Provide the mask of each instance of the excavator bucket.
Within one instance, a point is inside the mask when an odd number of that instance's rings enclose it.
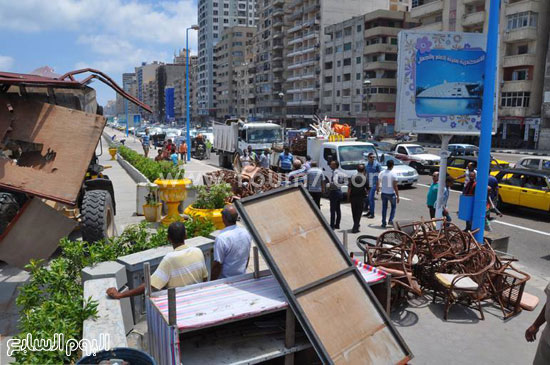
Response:
[[[102,116],[28,99],[15,94],[0,95],[0,187],[71,205],[75,205],[89,164],[99,140],[106,121]]]

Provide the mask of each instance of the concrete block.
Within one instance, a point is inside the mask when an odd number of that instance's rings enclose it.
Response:
[[[104,278],[114,277],[116,279],[116,283],[115,287],[118,289],[122,288],[128,282],[126,273],[126,269],[124,265],[115,261],[107,261],[105,262],[100,262],[93,266],[85,267],[82,271],[82,282],[89,280]]]
[[[150,187],[159,187],[155,184],[153,183],[143,182],[139,182],[141,183],[137,183],[136,192],[136,214],[141,216],[144,215],[143,210],[143,206],[146,202],[146,196],[148,195]]]
[[[83,322],[83,339],[90,341],[95,340],[99,345],[106,340],[105,336],[108,335],[108,344],[104,345],[111,348],[128,346],[127,342],[122,310],[121,303],[119,300],[111,299],[104,293],[106,288],[116,286],[116,279],[113,277],[109,278],[93,279],[84,282],[84,298],[90,297],[98,302],[98,317],[95,319],[88,319]]]
[[[504,235],[493,232],[485,232],[485,237],[489,242],[494,250],[506,253],[508,252],[509,238],[509,236]]]

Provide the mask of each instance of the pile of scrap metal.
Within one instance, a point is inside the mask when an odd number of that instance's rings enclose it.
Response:
[[[241,173],[228,170],[219,170],[207,173],[203,177],[203,181],[206,186],[210,186],[214,184],[227,183],[231,185],[234,197],[238,199],[250,196],[277,188],[281,185],[281,182],[278,174],[272,170],[254,166],[247,166],[242,168]]]
[[[295,155],[302,156],[306,156],[307,152],[307,138],[310,137],[316,137],[317,133],[313,131],[309,131],[302,134],[293,141],[291,147],[291,152]]]

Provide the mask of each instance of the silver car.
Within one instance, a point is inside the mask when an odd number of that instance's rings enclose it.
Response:
[[[550,157],[544,157],[530,156],[528,157],[524,157],[517,161],[514,168],[526,168],[540,170],[550,170]]]
[[[410,187],[417,183],[418,179],[418,172],[412,167],[404,163],[400,160],[391,155],[382,151],[378,150],[379,161],[381,165],[383,170],[387,169],[387,161],[391,160],[394,162],[394,166],[393,170],[397,176],[399,186],[405,186]]]

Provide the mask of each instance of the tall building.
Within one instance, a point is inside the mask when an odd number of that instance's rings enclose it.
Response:
[[[146,85],[154,81],[156,74],[156,70],[162,63],[155,61],[153,63],[147,64],[146,62],[142,62],[141,66],[135,68],[137,91],[137,98],[145,103],[149,105],[150,101],[147,97],[146,92]],[[141,114],[144,119],[149,119],[150,115],[146,111],[139,109]]]
[[[329,38],[324,44],[321,105],[321,114],[330,116],[350,125],[360,127],[363,133],[370,127],[370,132],[378,134],[392,131],[394,125],[396,97],[397,43],[397,34],[403,29],[412,28],[418,24],[412,22],[408,13],[400,11],[377,10],[370,13],[352,18],[327,27],[325,33]]]
[[[130,102],[127,102],[121,95],[117,93],[116,98],[116,111],[117,115],[122,116],[126,114],[126,107],[127,109],[128,115],[138,114],[138,106]],[[122,73],[122,86],[124,90],[133,96],[137,96],[137,81],[135,73]]]
[[[550,45],[549,43],[546,56],[545,75],[544,79],[543,94],[543,100],[541,110],[541,128],[538,140],[538,148],[542,150],[550,150]],[[549,41],[550,44],[550,38]]]
[[[235,106],[236,110],[234,114],[238,117],[250,120],[253,120],[256,116],[255,107],[256,109],[255,80],[256,67],[255,63],[256,51],[256,40],[257,36],[257,32],[245,49],[244,62],[234,67],[234,84],[236,85],[235,94],[236,101]]]
[[[174,80],[174,99],[175,119],[178,124],[182,123],[186,123],[186,83],[185,72],[180,79]],[[193,108],[194,102],[193,96],[195,92],[193,88],[193,80],[196,76],[194,74],[196,70],[197,60],[197,56],[189,56],[189,64],[190,62],[189,71],[189,86],[190,92],[189,99],[191,107],[190,110]],[[185,57],[183,61],[185,64]],[[190,118],[191,116],[191,110],[190,112]]]
[[[214,84],[216,91],[216,117],[219,119],[225,119],[231,116],[236,116],[237,102],[236,68],[245,63],[245,56],[247,48],[251,46],[256,29],[255,27],[248,27],[237,26],[227,28],[222,32],[221,41],[217,43],[214,52],[214,68],[216,71],[216,81]]]
[[[549,1],[533,0],[509,0],[501,3],[499,27],[500,45],[498,79],[499,83],[498,118],[498,137],[493,140],[494,144],[504,147],[521,147],[532,148],[536,146],[540,130],[546,57],[548,50],[550,7]],[[421,23],[419,29],[470,32],[487,32],[488,22],[488,13],[485,9],[489,8],[490,0],[412,0],[411,17]]]
[[[389,9],[391,5],[406,7],[406,2],[387,0],[374,0],[370,1],[358,0],[296,0],[285,3],[286,21],[287,25],[284,56],[285,80],[283,92],[284,96],[286,117],[290,119],[295,126],[304,126],[308,124],[313,116],[319,112],[319,90],[322,84],[322,72],[321,56],[325,51],[325,42],[331,38],[325,34],[326,27],[341,22],[358,14],[363,14],[380,9]],[[343,52],[349,53],[352,49],[347,46]]]
[[[153,113],[154,120],[160,122],[164,122],[167,120],[166,107],[166,96],[165,92],[167,87],[173,88],[177,80],[180,80],[185,77],[185,64],[165,64],[159,66],[156,71],[156,75],[153,88],[156,93],[155,98]]]
[[[257,17],[256,10],[256,0],[199,0],[198,7],[198,19],[199,23],[198,46],[199,55],[198,64],[198,100],[199,116],[206,120],[210,116],[214,116],[216,111],[215,88],[214,84],[216,75],[214,68],[214,50],[215,46],[221,38],[221,34],[226,28],[236,26],[256,26]]]

